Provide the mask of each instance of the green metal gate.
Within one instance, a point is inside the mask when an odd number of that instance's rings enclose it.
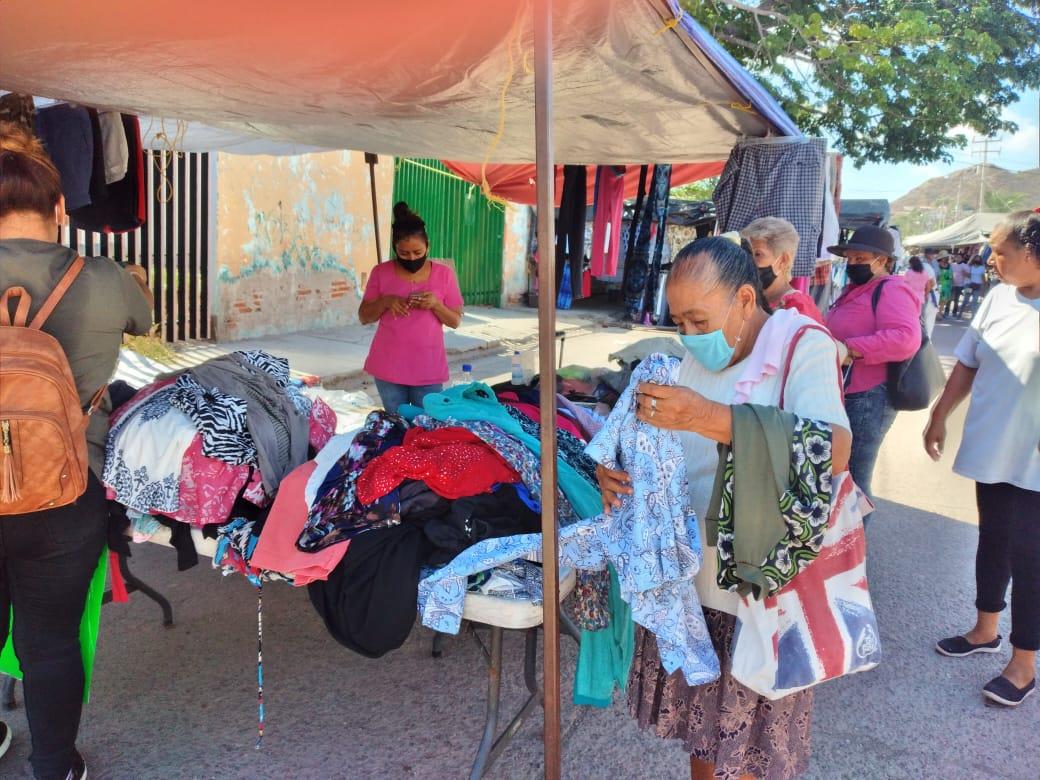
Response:
[[[504,226],[504,209],[486,198],[478,187],[451,174],[437,159],[399,158],[395,160],[394,202],[404,201],[425,220],[431,243],[430,257],[454,259],[461,291],[467,304],[499,306],[501,296],[502,262]]]

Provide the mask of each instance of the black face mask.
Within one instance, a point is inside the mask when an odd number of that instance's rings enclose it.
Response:
[[[874,275],[871,265],[866,264],[847,265],[847,272],[850,283],[857,286],[865,284],[871,281]]]
[[[759,267],[757,269],[761,285],[763,292],[772,286],[777,279],[777,275],[771,265],[764,267]]]
[[[421,270],[427,261],[427,257],[425,254],[423,257],[412,260],[405,260],[400,258],[396,258],[396,262],[407,272],[413,274]]]

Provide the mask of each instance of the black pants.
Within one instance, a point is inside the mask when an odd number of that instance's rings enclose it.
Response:
[[[0,642],[6,641],[12,604],[14,613],[13,642],[24,676],[24,699],[32,740],[31,762],[35,776],[41,780],[65,777],[77,757],[75,743],[81,715],[84,680],[79,634],[87,591],[106,539],[107,509],[102,485],[91,474],[86,492],[75,504],[43,512],[0,517]]]
[[[1010,581],[1012,589],[1012,629],[1010,640],[1014,648],[1030,651],[1040,650],[1040,492],[1027,490],[1008,484],[976,484],[979,515],[979,542],[976,563],[977,597],[976,606],[978,610],[991,613],[1002,612],[1006,607],[1005,595]]]
[[[955,317],[960,315],[960,303],[964,287],[962,286],[952,286],[951,297],[944,308],[943,314],[946,315],[952,313]]]

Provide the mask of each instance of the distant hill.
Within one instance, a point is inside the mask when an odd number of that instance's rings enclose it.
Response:
[[[904,236],[936,229],[977,211],[979,194],[979,166],[973,166],[942,177],[930,179],[892,203],[893,223],[900,227]],[[983,211],[994,212],[1006,212],[1040,206],[1040,168],[1024,171],[1011,171],[992,165],[987,165],[984,172],[985,184]]]

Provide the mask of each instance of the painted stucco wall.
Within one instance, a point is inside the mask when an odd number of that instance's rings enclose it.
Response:
[[[503,244],[502,280],[501,302],[503,306],[520,305],[522,296],[528,289],[528,258],[529,240],[533,211],[530,207],[509,203],[506,208]]]
[[[357,307],[370,271],[377,261],[368,167],[361,152],[328,152],[284,157],[219,154],[217,164],[215,274],[212,291],[216,338],[223,341],[335,327],[357,322]],[[383,156],[375,168],[383,252],[387,253],[393,185],[393,158]]]

